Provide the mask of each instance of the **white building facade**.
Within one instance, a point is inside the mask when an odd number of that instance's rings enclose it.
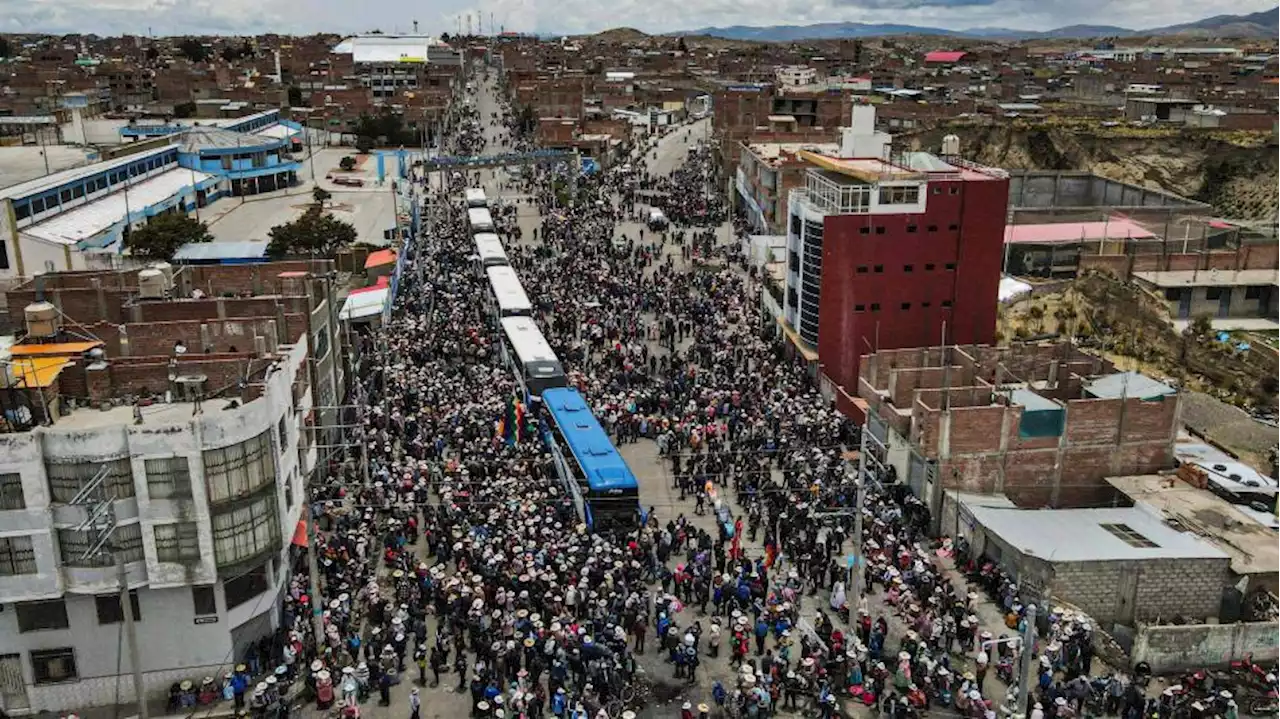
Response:
[[[121,553],[133,602],[145,690],[152,699],[164,695],[172,682],[220,675],[244,655],[246,647],[278,628],[281,594],[290,574],[293,535],[305,507],[305,479],[317,460],[303,419],[312,409],[311,392],[294,389],[300,372],[306,372],[306,340],[282,346],[257,398],[231,408],[225,400],[205,401],[201,412],[188,402],[144,408],[142,424],[134,423],[130,408],[81,409],[52,426],[0,436],[0,686],[0,707],[11,716],[62,711],[134,701],[130,654],[123,630],[117,566],[110,552],[84,559],[91,537],[76,530],[88,511],[68,501],[107,466],[106,490],[114,497],[113,551]]]

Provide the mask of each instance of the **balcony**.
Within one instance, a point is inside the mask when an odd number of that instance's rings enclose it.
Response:
[[[873,186],[852,179],[833,172],[817,170],[806,173],[806,188],[791,191],[790,202],[806,205],[813,211],[819,214],[828,215],[860,214],[869,212],[871,207]]]

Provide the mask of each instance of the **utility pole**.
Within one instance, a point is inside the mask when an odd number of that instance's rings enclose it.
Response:
[[[114,509],[115,496],[107,494],[106,483],[110,469],[104,465],[97,473],[67,504],[85,508],[86,518],[75,528],[76,532],[88,534],[88,549],[81,555],[80,560],[96,559],[105,552],[110,553],[117,569],[119,588],[119,598],[131,665],[135,697],[138,707],[138,719],[148,719],[149,715],[143,683],[140,656],[124,557],[121,548],[112,542],[117,525]]]
[[[1030,674],[1033,663],[1034,650],[1036,639],[1036,623],[1037,609],[1034,604],[1029,604],[1026,608],[1025,620],[1026,624],[1023,635],[1023,641],[1021,649],[1018,685],[1018,704],[1015,712],[1028,716],[1027,707],[1030,683]]]
[[[851,568],[852,599],[855,607],[861,607],[863,590],[862,581],[863,574],[862,567],[866,564],[863,554],[863,518],[865,499],[865,490],[867,482],[867,436],[869,432],[869,423],[864,423],[860,435],[859,465],[857,477],[854,534],[854,564]]]
[[[306,498],[306,516],[307,524],[309,589],[310,595],[313,627],[317,649],[325,645],[325,633],[323,615],[324,603],[321,599],[318,561],[318,531],[316,520],[311,509],[312,505],[311,499],[304,490]]]

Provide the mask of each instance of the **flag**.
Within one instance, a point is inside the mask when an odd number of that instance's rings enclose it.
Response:
[[[513,398],[514,407],[515,441],[520,442],[524,440],[525,418],[525,408],[523,403],[517,399]]]
[[[768,543],[765,548],[765,559],[764,563],[766,568],[771,568],[776,558],[776,549],[774,543]]]

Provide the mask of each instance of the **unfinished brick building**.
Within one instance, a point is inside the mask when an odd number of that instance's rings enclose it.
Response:
[[[858,389],[874,435],[888,447],[888,461],[932,509],[937,522],[943,513],[944,496],[956,493],[1004,495],[1017,506],[1027,508],[1072,508],[1108,506],[1116,492],[1103,479],[1109,476],[1151,473],[1174,466],[1173,448],[1180,422],[1180,398],[1174,389],[1134,373],[1118,374],[1112,364],[1065,343],[1000,348],[982,345],[887,350],[862,357]]]

